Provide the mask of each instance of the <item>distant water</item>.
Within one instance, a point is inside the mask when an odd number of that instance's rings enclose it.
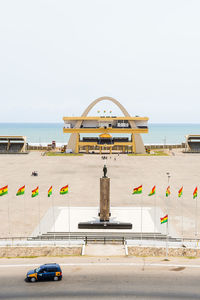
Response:
[[[63,123],[0,123],[0,135],[22,135],[27,137],[27,142],[33,144],[45,144],[50,143],[54,140],[60,144],[66,144],[69,138],[69,134],[64,134],[62,130],[63,126]],[[145,144],[179,144],[185,141],[185,135],[190,134],[200,134],[200,124],[153,124],[149,123],[149,134],[142,134],[142,137]],[[88,134],[84,134],[84,136],[89,136]]]

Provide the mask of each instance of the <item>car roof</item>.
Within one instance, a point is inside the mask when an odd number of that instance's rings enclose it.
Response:
[[[59,264],[55,263],[51,263],[47,264],[44,264],[39,267],[59,267],[60,268]]]

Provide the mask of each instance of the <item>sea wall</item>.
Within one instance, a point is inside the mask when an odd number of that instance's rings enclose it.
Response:
[[[128,255],[131,256],[158,256],[165,257],[166,255],[166,248],[156,247],[141,247],[137,246],[139,247],[128,247]],[[172,257],[200,257],[200,249],[182,248],[169,248],[168,251],[168,255]]]
[[[41,256],[68,256],[66,255],[72,256],[77,255],[81,255],[82,247],[82,246],[63,247],[59,246],[36,247],[29,247],[13,246],[9,246],[7,247],[0,247],[0,257],[22,257]]]

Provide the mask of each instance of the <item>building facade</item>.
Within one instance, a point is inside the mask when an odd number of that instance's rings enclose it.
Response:
[[[114,151],[137,153],[145,153],[144,145],[140,133],[148,133],[148,125],[147,127],[148,117],[137,117],[139,116],[131,117],[129,114],[119,101],[111,97],[102,97],[93,101],[84,112],[81,117],[63,117],[64,124],[63,133],[71,133],[71,135],[67,147],[68,151],[71,151],[77,153],[84,151],[87,153],[93,151],[101,153],[105,150],[108,150],[111,154]],[[109,100],[118,106],[124,115],[124,117],[110,116],[100,116],[88,117],[88,114],[93,107],[102,100]],[[87,134],[87,132],[90,136],[86,137],[81,137],[81,134]],[[92,133],[94,136],[90,137]],[[118,137],[117,134],[121,134]]]

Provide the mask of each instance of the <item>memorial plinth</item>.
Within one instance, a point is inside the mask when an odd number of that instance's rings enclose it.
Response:
[[[100,178],[100,222],[107,221],[109,221],[110,213],[110,178],[105,177],[101,177],[103,178]]]
[[[96,221],[82,222],[78,224],[78,228],[81,229],[132,229],[132,224],[130,223],[119,222],[111,220],[110,219],[111,214],[110,211],[110,180],[111,179],[106,176],[107,170],[106,166],[103,167],[104,175],[100,180],[100,205],[99,220]]]

